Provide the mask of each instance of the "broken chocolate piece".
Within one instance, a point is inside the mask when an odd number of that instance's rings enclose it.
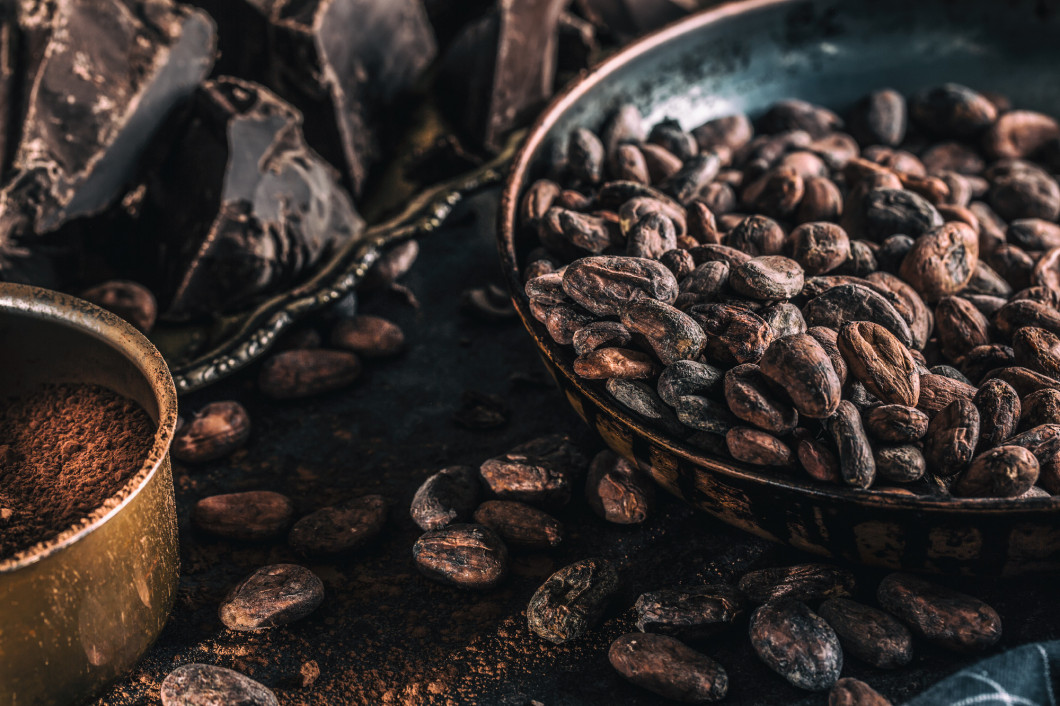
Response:
[[[512,129],[530,118],[552,94],[558,51],[558,30],[561,13],[569,0],[500,0],[496,11],[466,29],[447,53],[440,68],[439,87],[443,105],[453,116],[453,122],[467,132],[466,136],[481,142],[486,149],[496,152],[502,145],[504,136]]]
[[[27,11],[25,61],[32,74],[24,78],[24,127],[13,161],[11,178],[0,194],[0,242],[51,232],[74,217],[98,214],[116,199],[132,177],[141,155],[158,128],[174,108],[186,100],[212,67],[215,49],[215,25],[205,13],[159,0],[64,0],[47,9],[42,2],[33,16]]]
[[[207,82],[198,93],[189,125],[149,184],[144,209],[143,233],[157,233],[166,267],[165,316],[174,319],[237,311],[264,295],[295,284],[331,253],[363,232],[364,223],[338,181],[337,172],[304,143],[300,112],[261,86],[229,77]]]
[[[312,146],[323,154],[343,154],[354,195],[362,190],[371,161],[379,156],[379,145],[388,141],[380,138],[396,120],[390,110],[401,95],[407,93],[436,55],[435,39],[421,0],[225,0],[229,3],[249,3],[268,19],[267,85],[287,100],[299,106],[305,114],[306,131]]]

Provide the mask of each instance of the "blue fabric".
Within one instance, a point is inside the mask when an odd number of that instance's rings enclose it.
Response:
[[[1057,706],[1055,694],[1060,691],[1060,641],[1033,643],[1007,651],[966,668],[928,689],[907,703],[907,706]]]

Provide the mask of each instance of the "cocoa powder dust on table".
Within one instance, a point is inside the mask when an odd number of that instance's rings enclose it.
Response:
[[[59,534],[96,510],[141,468],[153,444],[155,425],[137,403],[103,387],[84,384],[51,384],[42,386],[34,393],[0,402],[0,560]]]

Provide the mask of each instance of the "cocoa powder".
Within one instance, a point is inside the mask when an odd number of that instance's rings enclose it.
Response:
[[[36,392],[4,402],[0,408],[0,558],[14,554],[55,536],[95,510],[141,467],[153,444],[155,426],[141,407],[131,400],[100,386],[81,384],[53,384],[41,386]]]

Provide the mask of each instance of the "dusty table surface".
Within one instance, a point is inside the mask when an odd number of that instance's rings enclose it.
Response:
[[[247,407],[254,425],[250,442],[230,459],[195,467],[174,465],[182,566],[177,602],[159,641],[133,671],[93,703],[113,705],[159,703],[159,684],[173,668],[194,661],[237,669],[273,689],[281,704],[650,704],[664,701],[623,681],[608,664],[607,649],[614,637],[634,630],[632,605],[639,593],[666,586],[737,577],[749,569],[813,559],[730,528],[660,492],[655,514],[641,527],[611,526],[592,514],[580,493],[558,516],[567,528],[567,539],[554,552],[513,555],[510,577],[499,590],[471,594],[432,583],[415,572],[410,549],[420,533],[407,514],[411,498],[422,480],[445,465],[477,464],[537,435],[567,430],[591,453],[603,448],[555,390],[520,322],[485,323],[461,313],[460,294],[465,288],[500,281],[492,225],[495,194],[484,194],[442,230],[421,241],[421,257],[403,281],[419,298],[418,310],[394,292],[363,297],[361,312],[386,316],[403,326],[409,347],[399,359],[367,363],[362,378],[346,390],[303,401],[279,403],[265,399],[254,389],[255,370],[181,401],[183,415],[212,400],[237,399]],[[280,491],[293,499],[299,514],[364,494],[381,493],[392,502],[387,530],[375,545],[338,561],[305,563],[281,540],[243,544],[196,533],[188,520],[192,504],[207,495],[256,489]],[[530,596],[553,570],[588,556],[608,556],[620,570],[621,587],[601,625],[584,638],[562,647],[545,643],[527,630],[524,611]],[[280,562],[304,563],[321,577],[327,589],[324,603],[312,616],[290,626],[254,634],[227,630],[217,617],[217,605],[232,586],[259,566]],[[947,583],[989,601],[1004,619],[1004,634],[998,649],[1060,636],[1051,576],[1006,581],[951,580]],[[726,634],[695,645],[725,666],[730,678],[729,705],[824,704],[827,696],[796,690],[761,664],[750,649],[745,619]],[[848,659],[843,674],[864,679],[897,704],[976,659],[949,654],[919,642],[912,666],[890,673]],[[510,422],[496,430],[472,431],[456,426],[452,417],[467,389],[503,396],[511,412]],[[859,570],[859,593],[869,601],[882,572]]]

